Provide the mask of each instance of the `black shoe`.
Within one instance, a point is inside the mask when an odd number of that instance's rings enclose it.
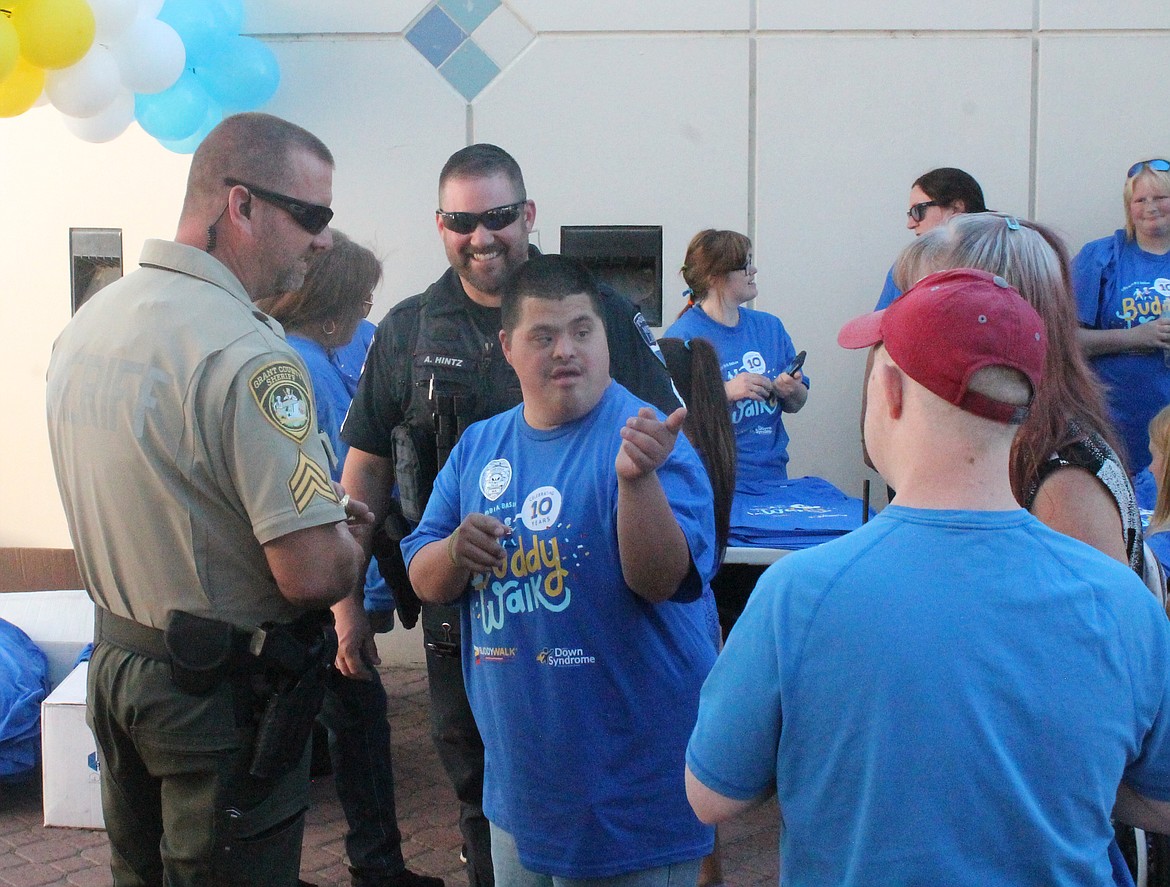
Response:
[[[391,875],[382,874],[374,875],[353,873],[352,882],[353,887],[445,887],[445,882],[440,878],[419,874],[405,869],[401,872]]]

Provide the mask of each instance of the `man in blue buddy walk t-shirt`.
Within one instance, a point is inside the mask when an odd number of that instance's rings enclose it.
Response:
[[[714,568],[714,532],[710,485],[699,457],[680,432],[685,408],[664,416],[611,379],[603,313],[595,282],[582,266],[559,255],[530,258],[503,294],[500,343],[521,384],[522,404],[467,429],[442,469],[418,529],[402,542],[411,580],[422,600],[460,603],[465,682],[487,753],[483,808],[490,822],[496,883],[502,887],[604,883],[644,885],[696,883],[699,860],[712,850],[713,830],[699,823],[684,797],[683,752],[697,709],[699,688],[716,655],[699,597]]]

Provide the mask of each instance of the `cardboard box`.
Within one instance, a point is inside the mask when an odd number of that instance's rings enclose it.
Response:
[[[22,629],[45,654],[48,660],[51,687],[56,687],[70,674],[82,649],[93,640],[94,606],[84,590],[48,590],[0,593],[0,618]]]
[[[95,740],[85,720],[88,661],[77,666],[42,704],[42,754],[44,825],[100,829],[104,828]]]

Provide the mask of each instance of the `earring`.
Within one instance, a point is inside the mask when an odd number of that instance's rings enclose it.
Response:
[[[337,325],[333,319],[327,319],[322,325],[322,332],[327,336],[331,336],[335,334],[337,330]]]

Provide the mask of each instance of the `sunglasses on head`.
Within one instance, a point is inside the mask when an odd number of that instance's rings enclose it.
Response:
[[[242,186],[259,199],[285,210],[300,227],[310,234],[316,235],[323,231],[335,214],[331,208],[303,201],[232,178],[224,178],[224,184],[230,187]]]
[[[1170,161],[1163,159],[1150,159],[1136,163],[1130,167],[1127,174],[1127,178],[1132,178],[1141,171],[1144,167],[1159,171],[1170,171]]]
[[[499,231],[515,222],[520,216],[526,204],[526,200],[493,208],[480,213],[435,211],[442,220],[445,227],[455,233],[462,235],[472,234],[481,223],[488,231]]]
[[[938,201],[931,200],[915,204],[910,207],[907,212],[907,216],[916,222],[922,222],[925,216],[927,209],[934,206],[944,206]]]

